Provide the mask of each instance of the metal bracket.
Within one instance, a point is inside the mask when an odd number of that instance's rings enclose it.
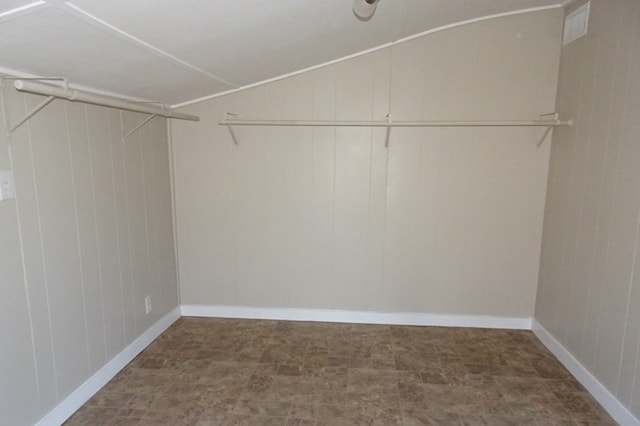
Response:
[[[55,98],[54,96],[49,96],[43,101],[39,104],[15,125],[8,129],[7,134],[10,135],[13,133],[21,126],[27,121],[41,110],[51,103]]]
[[[540,147],[553,128],[552,126],[549,126],[545,131],[541,138],[540,138],[536,144],[536,147]],[[554,120],[558,121],[559,119],[559,113],[555,112],[553,113],[542,114],[538,117],[542,118],[545,117],[553,117]]]
[[[155,117],[157,116],[156,114],[152,114],[140,123],[134,128],[126,134],[123,138],[123,140],[125,140],[134,133],[138,130]]]
[[[390,141],[391,126],[388,126],[386,130],[385,146],[388,150]],[[387,117],[387,121],[390,125],[392,122],[392,120],[391,113],[389,113],[385,116]]]
[[[11,135],[26,122],[36,114],[52,102],[56,98],[53,96],[49,96],[32,110],[25,115],[18,123],[10,127],[6,115],[7,114],[6,110],[4,111],[5,115],[5,122],[7,126],[7,135]],[[54,76],[52,77],[4,77],[0,78],[2,83],[6,80],[23,80],[56,81],[62,81],[63,86],[66,90],[68,87],[68,82],[66,78]]]
[[[233,129],[232,125],[228,124],[226,124],[226,126],[230,134],[232,140],[237,147],[239,144],[236,136]],[[238,116],[238,114],[227,112],[224,120],[223,121],[224,124],[229,117],[233,118]]]

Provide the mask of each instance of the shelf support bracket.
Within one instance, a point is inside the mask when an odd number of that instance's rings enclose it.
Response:
[[[7,126],[7,135],[11,135],[27,121],[53,101],[56,98],[53,96],[49,96],[31,111],[22,119],[18,123],[11,127],[8,127],[8,120],[6,117],[7,113],[5,109],[5,122]],[[26,80],[49,81],[61,81],[64,87],[67,88],[68,86],[68,81],[63,77],[54,76],[50,77],[11,77],[7,76],[0,79],[2,83],[6,80]]]
[[[140,123],[134,128],[130,131],[124,136],[123,140],[125,140],[130,136],[141,128],[147,123],[157,116],[157,114],[152,114]]]
[[[224,124],[227,128],[231,137],[232,141],[237,147],[239,144],[232,125],[228,124]],[[238,114],[227,112],[224,121],[223,119],[223,123],[226,123],[227,118],[231,117],[232,118],[236,118]]]
[[[392,120],[391,113],[388,113],[386,117],[387,117],[387,121],[389,125],[386,130],[385,146],[388,150],[390,141],[390,136],[392,125],[391,127]]]
[[[236,146],[240,145],[239,144],[237,138],[235,134],[232,126],[228,126],[228,130],[233,141]]]
[[[536,147],[541,147],[544,142],[546,138],[554,127],[550,126],[548,127],[547,127],[541,138],[540,138],[536,144]],[[542,114],[541,113],[540,118],[548,117],[552,117],[554,121],[559,121],[559,113],[555,112],[553,113]]]
[[[26,122],[36,114],[52,102],[56,98],[53,96],[49,96],[32,110],[28,114],[12,127],[8,129],[7,133],[10,135],[13,133]]]

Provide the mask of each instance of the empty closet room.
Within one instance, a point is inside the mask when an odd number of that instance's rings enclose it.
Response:
[[[0,0],[0,425],[510,425],[640,425],[640,274],[640,79],[640,0],[439,0],[203,1]]]

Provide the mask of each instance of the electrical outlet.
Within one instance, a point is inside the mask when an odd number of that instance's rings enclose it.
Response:
[[[149,295],[145,297],[145,310],[146,314],[149,314],[152,310],[152,306],[151,295]]]
[[[7,200],[16,198],[15,197],[14,182],[13,173],[10,171],[0,171],[0,201]]]

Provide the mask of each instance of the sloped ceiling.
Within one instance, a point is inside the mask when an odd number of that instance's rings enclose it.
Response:
[[[373,18],[367,22],[357,21],[352,12],[352,0],[73,0],[27,1],[23,0],[0,0],[0,73],[41,76],[64,76],[75,86],[92,88],[107,92],[176,105],[196,99],[237,89],[315,66],[430,30],[464,21],[536,8],[559,6],[560,0],[381,0]]]

